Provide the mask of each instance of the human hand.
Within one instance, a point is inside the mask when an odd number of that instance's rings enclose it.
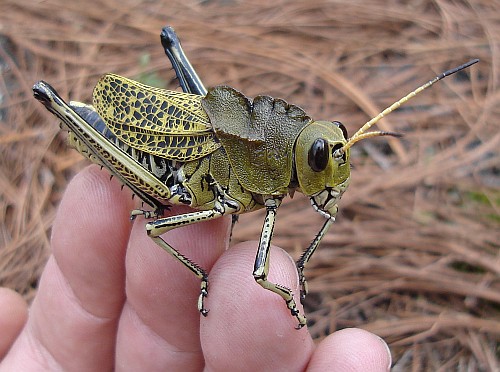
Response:
[[[209,295],[204,303],[210,311],[206,318],[201,317],[196,307],[200,286],[199,280],[182,265],[159,247],[145,234],[144,219],[138,218],[132,225],[128,216],[134,205],[129,193],[96,166],[90,166],[76,176],[67,189],[54,222],[52,233],[52,252],[42,276],[37,294],[27,316],[25,304],[10,291],[0,290],[0,365],[0,371],[59,370],[177,370],[188,371],[213,370],[264,371],[269,370],[306,371],[387,371],[391,365],[387,345],[377,336],[359,329],[347,329],[335,332],[316,346],[306,329],[296,330],[296,319],[292,317],[280,297],[255,283],[251,273],[258,242],[244,242],[226,250],[231,221],[229,217],[176,229],[165,235],[166,240],[209,272]],[[294,289],[298,299],[298,279],[294,263],[282,249],[273,248],[271,255],[270,279]],[[185,208],[175,206],[168,214],[185,213]]]

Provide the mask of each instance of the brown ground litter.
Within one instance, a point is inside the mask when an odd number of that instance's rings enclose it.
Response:
[[[281,97],[304,108],[313,118],[341,120],[352,134],[361,124],[397,99],[438,73],[477,57],[482,62],[436,85],[381,122],[379,128],[404,133],[403,140],[387,138],[361,142],[353,148],[352,183],[341,203],[341,214],[306,271],[311,292],[306,305],[311,332],[319,339],[338,328],[356,326],[375,332],[390,342],[395,370],[498,370],[500,327],[500,127],[497,122],[500,112],[500,2],[487,0],[353,1],[171,1],[96,0],[67,2],[60,0],[29,2],[4,0],[0,4],[0,214],[0,284],[15,289],[31,300],[48,254],[51,223],[68,180],[87,163],[74,151],[67,148],[54,118],[32,98],[31,85],[40,78],[50,82],[63,97],[89,102],[92,87],[102,73],[113,72],[155,85],[174,88],[173,73],[159,43],[159,29],[167,23],[175,27],[192,62],[206,86],[229,84],[251,97],[262,93]],[[320,227],[323,219],[312,211],[307,200],[298,195],[280,208],[274,242],[297,257]],[[234,242],[259,238],[262,212],[243,216],[234,231]]]

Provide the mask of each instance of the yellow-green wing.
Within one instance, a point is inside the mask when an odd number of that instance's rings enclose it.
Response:
[[[201,158],[214,151],[221,146],[215,136],[208,117],[201,105],[202,96],[151,87],[129,79],[113,74],[106,74],[98,81],[93,93],[93,104],[97,112],[119,140],[131,147],[152,154],[169,159],[185,162]]]

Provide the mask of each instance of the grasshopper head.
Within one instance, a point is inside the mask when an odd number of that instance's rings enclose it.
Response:
[[[446,71],[416,89],[397,101],[364,124],[352,137],[348,138],[346,130],[341,123],[320,121],[310,123],[300,132],[295,145],[295,169],[300,189],[305,195],[310,197],[313,208],[327,218],[334,220],[337,210],[337,203],[348,185],[350,176],[350,167],[349,163],[350,149],[355,143],[364,139],[386,135],[401,136],[397,133],[381,131],[366,131],[381,119],[389,114],[418,94],[440,80],[466,68],[478,62],[478,59],[474,59],[464,64]]]
[[[348,141],[346,128],[339,122],[316,121],[311,123],[302,130],[297,139],[295,147],[295,162],[297,178],[301,192],[309,197],[313,208],[328,218],[334,218],[336,214],[338,201],[349,184],[350,172],[349,158],[350,154],[350,149],[343,150]]]

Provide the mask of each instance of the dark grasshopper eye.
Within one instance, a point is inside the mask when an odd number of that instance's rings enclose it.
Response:
[[[337,121],[333,121],[333,125],[334,124],[341,129],[342,132],[345,140],[348,140],[348,134],[347,130],[343,124],[341,122]]]
[[[308,155],[308,163],[312,170],[316,172],[320,172],[325,169],[328,163],[329,157],[329,149],[328,144],[326,140],[322,138],[317,138],[314,142],[309,150]]]

